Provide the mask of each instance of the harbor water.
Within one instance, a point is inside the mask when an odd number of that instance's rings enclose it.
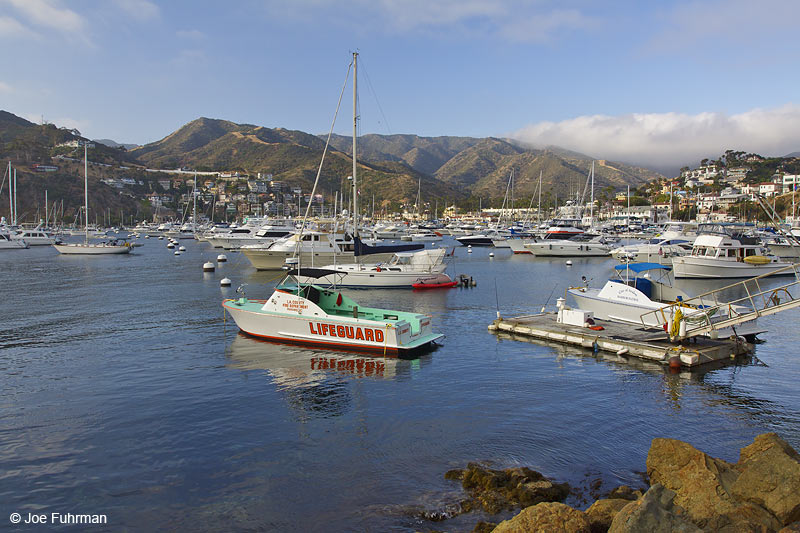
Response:
[[[585,509],[581,493],[598,482],[605,491],[622,484],[641,487],[647,452],[653,437],[673,437],[730,462],[759,433],[774,431],[800,450],[800,311],[794,310],[759,319],[767,331],[749,361],[686,372],[569,347],[522,342],[490,334],[486,328],[499,311],[504,317],[532,313],[546,304],[551,310],[568,285],[578,285],[583,275],[599,286],[612,274],[613,259],[552,259],[510,254],[510,250],[457,247],[449,273],[473,276],[476,287],[433,291],[346,290],[359,304],[432,314],[434,330],[447,335],[438,349],[411,361],[271,344],[245,337],[224,317],[220,302],[243,284],[248,298],[267,297],[277,273],[255,271],[244,256],[234,252],[210,274],[201,267],[220,253],[205,243],[182,241],[188,251],[177,257],[161,240],[145,239],[129,256],[60,256],[49,246],[0,253],[3,296],[0,304],[0,522],[6,530],[11,512],[105,514],[108,522],[97,530],[288,531],[470,531],[479,519],[502,520],[474,512],[435,523],[424,518],[424,511],[446,510],[462,496],[459,483],[443,479],[446,471],[479,460],[500,468],[525,465],[577,488],[567,503]],[[679,285],[693,294],[722,285],[693,282]],[[231,288],[219,287],[223,276],[234,280]]]

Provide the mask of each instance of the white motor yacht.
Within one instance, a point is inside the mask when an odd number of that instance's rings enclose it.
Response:
[[[673,258],[674,276],[678,278],[705,278],[709,279],[754,277],[780,270],[791,264],[780,260],[777,256],[770,254],[761,244],[759,238],[731,231],[727,227],[717,224],[710,224],[700,228],[703,233],[696,238],[690,254]],[[784,271],[780,274],[792,274]]]
[[[534,255],[541,256],[582,257],[601,257],[610,255],[610,247],[606,242],[602,235],[579,234],[566,239],[562,239],[547,237],[541,240],[528,242],[524,244],[525,248]]]

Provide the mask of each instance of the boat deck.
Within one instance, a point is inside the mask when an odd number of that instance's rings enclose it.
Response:
[[[752,351],[753,345],[738,339],[715,339],[696,337],[691,343],[675,344],[669,342],[665,334],[655,330],[647,330],[627,325],[595,319],[595,324],[604,328],[600,331],[558,323],[556,312],[507,318],[498,318],[488,326],[489,331],[495,333],[504,332],[536,340],[578,346],[647,360],[667,365],[678,365],[689,368],[717,361],[730,359]]]

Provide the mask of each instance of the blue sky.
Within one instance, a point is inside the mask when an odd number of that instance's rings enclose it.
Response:
[[[295,0],[167,1],[145,0],[0,0],[0,108],[28,118],[77,128],[86,136],[135,143],[154,142],[199,116],[321,133],[328,130],[353,49],[360,51],[359,86],[361,133],[516,137],[540,145],[555,144],[600,158],[669,166],[720,155],[727,148],[777,155],[800,150],[800,43],[795,26],[800,17],[800,2],[793,0],[598,1],[594,0]],[[350,96],[346,96],[335,131],[350,132]]]

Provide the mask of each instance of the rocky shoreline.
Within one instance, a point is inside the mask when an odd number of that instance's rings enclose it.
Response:
[[[566,532],[574,533],[693,532],[707,531],[724,532],[800,532],[800,454],[774,432],[757,435],[753,443],[741,449],[738,463],[730,463],[713,457],[682,441],[660,438],[653,439],[646,461],[649,486],[637,491],[626,486],[616,488],[581,511],[562,503],[572,491],[567,483],[558,483],[527,467],[498,470],[473,462],[464,469],[447,471],[445,478],[460,481],[466,495],[454,513],[426,516],[428,520],[443,521],[457,514],[480,510],[492,515],[519,508],[523,510],[501,523],[478,522],[473,531],[481,533]]]

